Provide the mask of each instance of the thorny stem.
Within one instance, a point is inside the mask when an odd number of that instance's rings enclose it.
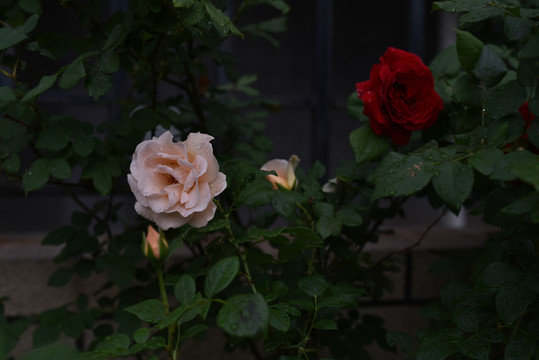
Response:
[[[448,209],[445,209],[425,230],[421,235],[417,241],[410,245],[404,248],[391,252],[379,260],[372,266],[364,271],[361,275],[362,276],[376,268],[384,262],[389,258],[395,255],[399,254],[404,253],[420,245],[430,231],[441,219],[446,213]]]
[[[33,126],[15,118],[8,114],[3,114],[2,116],[5,118],[28,128],[32,128]]]
[[[252,278],[246,257],[246,252],[241,249],[239,245],[235,241],[235,237],[230,225],[229,218],[229,213],[224,210],[218,200],[214,199],[214,203],[215,203],[220,212],[222,212],[226,220],[226,228],[229,235],[230,242],[233,243],[240,258],[244,269],[244,275],[248,282],[252,290],[255,295],[257,292],[256,287]]]
[[[169,303],[168,302],[168,298],[165,287],[162,268],[162,264],[160,263],[154,265],[157,274],[158,284],[161,296],[163,306],[165,310],[165,315],[168,315],[170,311]],[[172,344],[174,336],[175,329],[175,325],[171,324],[168,328],[168,339],[166,347],[167,352],[169,356],[169,359],[176,359],[176,350],[172,350]]]
[[[314,224],[314,222],[311,216],[305,207],[300,203],[296,203],[296,205],[302,212],[306,217],[308,221],[308,224],[311,230],[313,230]]]
[[[102,219],[91,209],[79,199],[73,191],[65,184],[61,183],[62,188],[66,191],[71,198],[85,211],[93,218],[98,221],[102,221]]]
[[[314,303],[315,307],[313,317],[309,328],[303,340],[299,345],[298,352],[298,356],[300,351],[301,352],[307,360],[310,358],[306,355],[305,347],[310,339],[310,335],[314,326],[319,308],[318,305],[317,295],[315,293],[314,298]]]

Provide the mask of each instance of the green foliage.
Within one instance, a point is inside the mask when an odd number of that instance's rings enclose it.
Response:
[[[295,173],[299,183],[291,190],[273,187],[265,177],[276,172],[259,170],[272,146],[264,134],[265,118],[280,105],[261,96],[256,86],[257,75],[240,73],[225,43],[230,36],[265,39],[279,51],[276,35],[285,31],[289,6],[281,0],[243,1],[184,0],[132,2],[125,11],[107,15],[108,2],[94,1],[81,8],[74,2],[61,2],[83,26],[72,34],[53,34],[40,26],[50,19],[49,8],[34,0],[1,4],[0,55],[3,83],[0,89],[0,177],[18,183],[28,197],[46,186],[64,190],[80,208],[73,212],[70,223],[49,232],[42,245],[58,247],[57,267],[47,285],[56,287],[97,275],[106,281],[94,294],[81,294],[70,304],[13,322],[0,313],[0,358],[9,358],[21,335],[31,327],[33,348],[23,359],[181,358],[183,342],[193,337],[207,342],[206,330],[216,326],[226,334],[230,347],[250,348],[255,340],[269,359],[324,359],[322,353],[337,359],[367,358],[369,344],[399,351],[416,359],[471,358],[531,359],[537,356],[539,278],[537,253],[539,214],[539,124],[525,120],[519,110],[526,101],[531,112],[539,115],[539,42],[536,1],[451,0],[433,2],[432,9],[460,13],[455,45],[440,52],[429,65],[445,107],[433,128],[414,134],[410,143],[400,148],[374,133],[356,92],[347,97],[347,113],[360,124],[348,137],[353,155],[323,185],[324,163],[303,164]],[[422,314],[436,320],[435,326],[412,335],[386,329],[381,319],[358,312],[359,299],[378,300],[394,287],[389,273],[398,269],[392,256],[377,262],[367,250],[369,243],[377,242],[387,219],[406,215],[402,204],[413,196],[425,197],[433,207],[457,212],[464,207],[495,227],[465,279],[452,281],[440,292],[440,301],[425,308]],[[192,131],[213,135],[214,152],[227,179],[227,189],[214,200],[215,215],[204,228],[186,226],[165,231],[170,251],[163,263],[148,263],[140,249],[141,234],[146,232],[148,220],[125,221],[123,208],[132,207],[116,195],[129,192],[130,161],[137,144],[165,129],[183,137]],[[110,118],[83,120],[82,114],[71,116],[56,114],[48,95],[81,97],[81,93],[98,108],[113,105]],[[89,331],[94,342],[77,350],[57,344],[64,336],[78,342]],[[125,76],[129,89],[123,93],[115,84]],[[427,224],[418,245],[434,224]]]
[[[259,294],[251,294],[245,295],[237,295],[231,298],[227,299],[225,303],[219,312],[217,318],[217,322],[220,327],[230,335],[241,337],[252,337],[261,332],[266,332],[269,320],[269,312],[265,299]]]

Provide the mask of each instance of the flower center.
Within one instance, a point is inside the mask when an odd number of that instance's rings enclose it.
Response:
[[[177,184],[178,183],[177,179],[173,176],[169,174],[164,174],[166,182],[169,185]]]

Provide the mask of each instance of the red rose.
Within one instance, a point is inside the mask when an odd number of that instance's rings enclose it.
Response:
[[[398,49],[389,47],[380,59],[380,63],[372,67],[369,80],[356,84],[358,95],[364,102],[364,114],[369,117],[372,130],[378,135],[388,135],[396,145],[404,145],[408,143],[412,131],[427,129],[434,124],[443,106],[443,101],[434,89],[434,80],[430,70],[417,55]]]

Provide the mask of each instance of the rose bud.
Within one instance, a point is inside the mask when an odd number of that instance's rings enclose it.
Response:
[[[278,187],[290,190],[294,189],[297,185],[297,180],[295,174],[295,170],[299,164],[300,160],[296,155],[292,155],[289,160],[279,159],[274,159],[267,162],[261,167],[261,170],[272,171],[276,172],[277,176],[271,174],[266,176],[267,180],[271,182],[274,188],[277,189]]]
[[[151,260],[160,260],[168,255],[168,244],[164,235],[161,231],[156,231],[150,224],[148,227],[148,231],[146,235],[143,234],[143,252],[145,256]]]

